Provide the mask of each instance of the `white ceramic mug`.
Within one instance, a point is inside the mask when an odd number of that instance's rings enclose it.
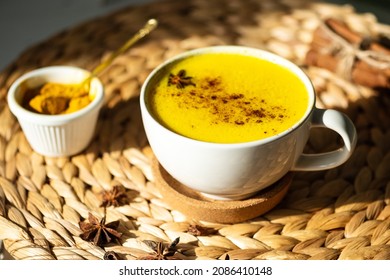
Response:
[[[21,106],[24,93],[27,88],[32,88],[40,86],[48,82],[52,82],[68,84],[76,84],[82,82],[90,72],[80,68],[69,66],[51,66],[34,70],[23,75],[14,82],[9,89],[7,98],[9,107],[12,113],[16,116],[27,139],[30,144],[35,151],[43,155],[51,157],[68,156],[76,154],[86,148],[92,139],[98,118],[98,114],[104,100],[104,88],[101,82],[98,78],[93,78],[91,82],[90,93],[94,95],[94,99],[85,107],[72,113],[59,115],[48,115],[32,112]]]
[[[188,51],[170,59],[159,66],[148,76],[141,90],[140,103],[143,122],[149,143],[157,159],[164,169],[176,180],[208,197],[221,200],[225,199],[234,200],[244,199],[269,186],[276,182],[290,171],[311,171],[329,169],[341,165],[349,158],[356,144],[356,130],[350,119],[344,114],[332,109],[323,110],[315,107],[315,91],[307,75],[297,66],[291,62],[281,57],[266,51],[246,47],[232,46],[215,46]],[[145,102],[146,97],[154,86],[153,81],[169,65],[190,56],[212,52],[245,54],[268,60],[288,68],[293,73],[304,83],[309,97],[309,104],[303,117],[289,129],[277,135],[257,141],[229,144],[209,143],[188,138],[171,131],[159,123],[150,112]],[[312,127],[325,127],[338,133],[344,141],[343,147],[334,151],[318,154],[304,154],[303,151],[307,141]]]

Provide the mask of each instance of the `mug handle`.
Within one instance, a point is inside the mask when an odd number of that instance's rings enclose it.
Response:
[[[357,137],[356,128],[350,119],[344,114],[338,111],[331,109],[323,109],[315,108],[313,112],[311,127],[319,127],[331,129],[340,135],[344,142],[344,146],[336,150],[330,152],[314,154],[301,154],[292,169],[294,171],[315,171],[324,170],[336,167],[344,163],[351,155],[356,145]]]

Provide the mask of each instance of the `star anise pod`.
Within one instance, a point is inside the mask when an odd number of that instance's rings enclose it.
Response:
[[[188,226],[187,233],[191,234],[195,236],[202,236],[209,235],[213,234],[217,232],[215,229],[211,228],[204,227],[197,225],[192,224]]]
[[[101,246],[105,244],[110,243],[111,241],[119,239],[123,234],[116,230],[119,225],[119,221],[115,221],[105,224],[105,216],[99,221],[93,214],[89,213],[88,221],[84,220],[84,221],[79,222],[80,229],[82,230],[82,234],[79,236],[84,240],[88,241],[92,241],[94,245]]]
[[[143,242],[149,246],[149,247],[153,249],[154,252],[145,256],[140,257],[139,259],[142,260],[174,260],[175,258],[173,257],[177,250],[176,251],[176,246],[179,242],[180,238],[178,236],[172,243],[167,246],[162,242],[158,242],[150,240],[146,240]]]
[[[191,85],[195,86],[195,84],[192,80],[192,77],[188,76],[186,76],[186,71],[183,69],[182,69],[175,75],[171,73],[170,72],[168,79],[168,86],[172,85],[176,85],[177,88],[181,89],[187,86]]]
[[[125,188],[119,185],[115,185],[111,190],[102,192],[102,202],[100,206],[103,207],[107,207],[112,206],[117,207],[128,203],[128,196],[127,196]]]
[[[117,254],[113,251],[108,251],[104,254],[103,259],[104,260],[119,260],[119,258]]]

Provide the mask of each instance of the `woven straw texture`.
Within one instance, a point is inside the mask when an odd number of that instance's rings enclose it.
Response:
[[[180,238],[173,256],[177,259],[277,259],[390,259],[390,100],[388,94],[352,84],[324,69],[305,66],[303,62],[315,29],[324,17],[331,16],[345,20],[353,29],[368,35],[388,29],[371,14],[357,14],[351,6],[339,6],[309,1],[209,0],[178,1],[159,1],[141,6],[129,7],[68,29],[28,49],[13,63],[0,74],[0,239],[4,239],[4,247],[14,259],[139,259],[154,253],[147,240],[169,244]],[[328,171],[296,173],[285,198],[272,210],[256,218],[236,224],[222,224],[193,220],[167,205],[155,184],[151,167],[152,155],[141,123],[138,99],[140,87],[151,70],[163,61],[185,50],[200,47],[224,44],[242,45],[269,50],[289,59],[301,66],[311,78],[318,94],[317,107],[337,109],[347,113],[356,125],[359,137],[357,147],[351,159],[342,166]],[[113,65],[101,76],[106,88],[105,104],[100,116],[95,139],[83,153],[67,158],[46,158],[34,152],[28,144],[18,123],[9,111],[6,101],[7,90],[15,79],[29,70],[50,65],[74,65],[91,69],[118,47],[152,16],[160,21],[158,29],[114,61]],[[103,246],[97,246],[81,238],[79,222],[87,219],[89,212],[100,219],[106,214],[106,222],[120,221],[118,229],[123,234],[119,240]],[[339,138],[329,131],[313,130],[306,151],[325,151],[339,146]],[[100,192],[111,189],[116,185],[124,186],[130,199],[126,205],[101,207]]]

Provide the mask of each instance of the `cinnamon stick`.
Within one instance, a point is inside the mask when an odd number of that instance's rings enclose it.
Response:
[[[367,38],[357,33],[352,30],[343,22],[339,20],[332,18],[330,18],[325,20],[325,24],[332,30],[347,41],[355,45],[361,46],[363,41]],[[390,50],[383,46],[379,43],[374,40],[370,39],[368,45],[364,47],[369,50],[376,51],[390,55]]]
[[[342,71],[350,71],[349,79],[357,84],[374,88],[390,88],[390,65],[390,49],[373,38],[368,39],[352,30],[343,22],[337,19],[329,18],[324,21],[324,25],[320,26],[315,30],[310,48],[306,55],[306,64],[327,69],[338,74],[344,75],[348,75],[348,72],[338,73],[341,71],[340,66],[349,66],[340,64],[346,63],[347,56],[352,56],[353,62],[350,66],[351,68]],[[369,58],[367,58],[367,50],[371,51]]]
[[[378,69],[371,67],[366,63],[362,61],[357,61],[354,66],[351,73],[351,81],[364,86],[375,88],[390,88],[390,76],[386,75],[386,71],[382,71]],[[309,50],[306,56],[306,64],[327,69],[333,72],[337,72],[338,65],[340,60],[329,54],[324,54],[319,52],[315,50]]]
[[[349,28],[344,22],[338,20],[333,18],[330,18],[325,20],[325,24],[340,36],[342,37],[349,42],[353,44],[360,44],[362,39],[362,37],[351,30]]]

